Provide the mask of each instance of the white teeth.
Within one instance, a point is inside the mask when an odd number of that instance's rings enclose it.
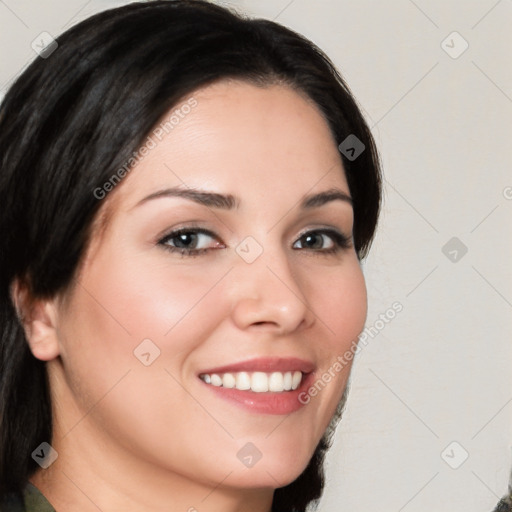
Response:
[[[271,374],[269,380],[268,378],[268,383],[269,391],[277,392],[281,392],[284,391],[284,378],[282,373],[278,372],[275,372]]]
[[[246,372],[241,372],[236,374],[236,380],[235,387],[240,390],[249,390],[251,387],[251,379],[250,375]]]
[[[262,372],[254,372],[251,378],[251,390],[254,392],[266,392],[269,390],[268,383],[268,378],[266,374]]]
[[[222,380],[220,376],[216,374],[212,374],[211,377],[211,384],[218,387],[222,385]]]
[[[206,383],[217,387],[234,388],[240,390],[250,390],[257,393],[266,392],[281,392],[295,390],[299,387],[302,381],[303,374],[299,371],[289,372],[273,372],[268,374],[263,372],[241,372],[220,374],[203,374],[199,377]]]
[[[302,375],[300,371],[296,371],[293,373],[292,382],[292,390],[296,390],[299,386],[302,378]]]
[[[286,372],[284,375],[284,381],[283,386],[285,391],[286,390],[287,391],[292,389],[292,372]]]
[[[235,386],[235,377],[230,373],[226,373],[222,378],[222,383],[223,387],[230,388],[236,387]]]

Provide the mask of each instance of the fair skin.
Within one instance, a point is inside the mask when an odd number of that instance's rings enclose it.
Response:
[[[347,383],[350,364],[304,406],[286,414],[260,412],[225,399],[197,376],[203,370],[263,357],[298,358],[312,363],[311,381],[317,380],[362,331],[366,316],[366,290],[360,264],[351,241],[354,214],[350,202],[340,197],[350,195],[337,145],[317,107],[289,88],[275,85],[263,88],[242,82],[223,81],[193,93],[198,105],[143,159],[104,202],[112,209],[104,232],[94,234],[74,288],[56,299],[35,302],[24,327],[34,356],[47,362],[54,407],[54,436],[51,444],[60,455],[48,469],[38,471],[31,479],[58,511],[129,511],[269,512],[274,489],[290,483],[303,471],[329,423]],[[230,209],[203,205],[184,197],[161,197],[140,202],[150,194],[174,187],[234,195],[237,205]],[[169,251],[164,246],[178,246],[176,237],[159,244],[170,231],[185,227],[204,228],[215,235],[199,234],[198,247],[209,249],[195,256]],[[132,353],[144,339],[151,339],[161,355],[146,367]],[[250,264],[235,249],[249,235],[264,251]],[[261,458],[252,468],[242,464],[236,453],[250,442],[261,452]],[[335,189],[341,196],[307,208],[300,207],[304,197]],[[349,247],[338,247],[333,235],[325,234],[325,229],[349,236]]]

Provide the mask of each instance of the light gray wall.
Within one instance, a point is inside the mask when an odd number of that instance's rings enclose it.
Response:
[[[305,34],[326,51],[337,64],[364,109],[381,151],[386,179],[385,203],[380,230],[371,255],[364,265],[369,291],[368,325],[379,331],[362,349],[355,363],[348,406],[328,460],[328,487],[320,509],[324,512],[393,512],[490,511],[505,490],[512,461],[512,173],[511,169],[512,71],[512,4],[509,0],[433,1],[395,0],[391,2],[317,0],[240,0],[226,2],[254,15],[274,19]],[[0,91],[35,55],[30,43],[43,31],[55,35],[96,11],[129,2],[104,0],[48,0],[36,3],[28,0],[4,0],[0,2]],[[404,310],[383,326],[378,320],[398,300]],[[454,246],[442,249],[455,236]],[[466,451],[468,459],[459,466]]]

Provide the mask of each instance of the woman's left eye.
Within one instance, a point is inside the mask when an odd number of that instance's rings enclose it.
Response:
[[[346,236],[334,230],[317,230],[305,233],[294,243],[293,248],[296,249],[306,249],[326,253],[333,253],[350,247],[350,239]],[[298,244],[303,245],[298,248]]]

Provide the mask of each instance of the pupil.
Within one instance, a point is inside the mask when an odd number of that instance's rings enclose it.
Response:
[[[318,247],[319,244],[318,243],[319,237],[318,239],[317,235],[313,235],[309,234],[311,235],[306,235],[306,244],[310,247]]]
[[[183,233],[178,236],[179,243],[177,244],[187,248],[188,248],[192,245],[194,245],[194,236],[196,236],[192,233]]]

